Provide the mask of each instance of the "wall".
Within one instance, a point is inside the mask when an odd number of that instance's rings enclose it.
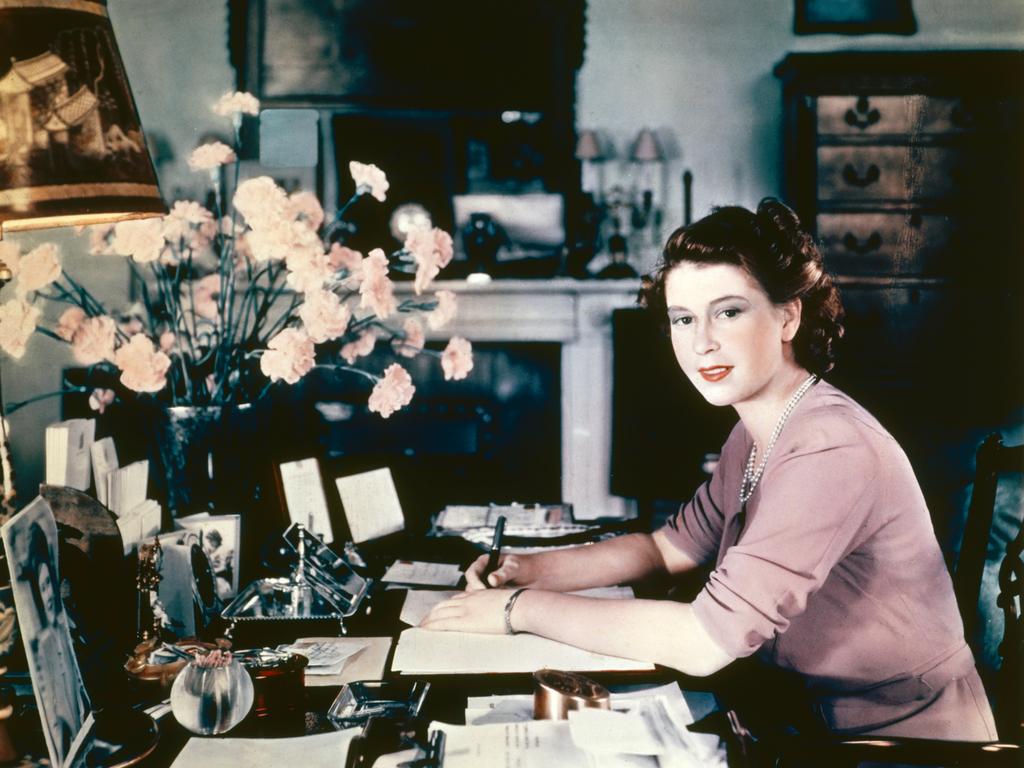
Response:
[[[693,174],[693,217],[698,218],[718,204],[755,205],[762,196],[779,193],[781,157],[779,130],[781,115],[781,88],[771,70],[788,52],[863,48],[886,49],[1009,48],[1024,47],[1024,4],[1017,0],[965,3],[954,0],[914,0],[919,32],[909,37],[882,35],[855,37],[832,35],[794,36],[792,0],[588,0],[585,63],[578,79],[577,125],[607,134],[619,157],[605,168],[606,188],[618,183],[628,188],[635,180],[628,163],[621,160],[642,127],[654,128],[669,159],[665,167],[664,198],[663,238],[683,221],[681,173],[688,168]]]
[[[874,36],[851,38],[829,35],[798,38],[792,34],[792,0],[588,0],[587,55],[578,83],[578,126],[605,130],[621,155],[643,125],[656,129],[669,155],[661,197],[665,235],[682,221],[681,173],[688,168],[694,175],[694,216],[700,216],[715,204],[736,202],[748,205],[779,190],[779,143],[780,89],[770,70],[788,51],[851,48],[995,48],[1024,46],[1024,5],[1017,0],[965,3],[958,0],[917,0],[914,4],[920,30],[914,37]],[[185,164],[188,154],[207,132],[225,131],[223,122],[209,113],[208,106],[234,82],[226,51],[226,3],[216,0],[108,0],[108,6],[145,129],[173,155],[158,168],[164,196],[171,200],[202,188]],[[22,503],[31,498],[43,472],[43,427],[59,417],[58,401],[52,399],[31,405],[11,417],[13,447]],[[36,337],[23,361],[4,361],[4,397],[9,403],[59,388],[60,368],[69,361],[55,341]],[[97,292],[114,297],[126,295],[127,271],[121,262],[86,257],[82,240],[67,232],[49,232],[42,235],[10,237],[27,248],[48,238],[62,247],[66,267]],[[618,163],[610,164],[608,182],[620,179]],[[622,183],[632,183],[627,168]]]

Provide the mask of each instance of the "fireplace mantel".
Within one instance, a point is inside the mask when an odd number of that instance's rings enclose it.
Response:
[[[578,519],[606,516],[630,516],[634,510],[632,501],[609,494],[612,409],[612,310],[635,305],[639,280],[582,281],[569,279],[548,280],[497,280],[479,285],[460,280],[433,282],[431,292],[447,288],[458,295],[458,314],[453,323],[433,335],[437,339],[457,334],[475,342],[552,342],[561,344],[562,500],[573,503]],[[404,297],[412,292],[409,283],[397,283],[397,293]]]

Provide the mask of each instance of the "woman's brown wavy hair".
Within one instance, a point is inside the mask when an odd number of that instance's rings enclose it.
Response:
[[[720,207],[699,221],[676,230],[667,241],[661,261],[653,273],[644,279],[638,300],[667,325],[665,282],[670,271],[682,262],[701,264],[728,264],[741,267],[758,281],[774,304],[783,304],[794,299],[800,299],[802,306],[800,327],[793,341],[796,362],[809,371],[821,375],[831,370],[835,361],[834,344],[843,334],[843,306],[831,275],[824,270],[821,253],[810,235],[803,230],[795,213],[776,198],[764,198],[754,212],[739,206]]]

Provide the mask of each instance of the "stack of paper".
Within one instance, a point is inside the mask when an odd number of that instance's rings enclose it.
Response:
[[[656,765],[660,768],[688,768],[692,766],[726,766],[725,753],[716,734],[691,733],[686,726],[695,720],[677,683],[623,693],[611,692],[611,711],[589,709],[570,713],[568,723],[563,725],[573,746],[587,754],[594,765]],[[499,726],[527,722],[532,719],[533,696],[528,695],[473,697],[468,698],[465,716],[467,726],[486,726],[501,733]],[[473,729],[464,734],[470,739],[476,733],[486,737],[487,731]],[[572,754],[560,733],[557,740],[564,752]],[[451,726],[438,725],[447,732]]]
[[[124,514],[117,517],[117,525],[121,534],[125,554],[127,555],[145,539],[155,536],[160,530],[162,514],[162,507],[157,501],[150,499],[144,499],[143,501]]]
[[[120,516],[126,514],[140,506],[146,499],[148,476],[148,461],[143,460],[106,472],[106,492],[107,506],[115,515]]]
[[[594,653],[556,641],[529,634],[507,635],[495,635],[459,632],[439,632],[414,627],[401,632],[392,663],[392,671],[408,674],[453,674],[528,673],[546,667],[568,671],[592,672],[600,671],[654,670],[651,663]]]
[[[48,426],[45,433],[46,475],[46,484],[70,487],[87,492],[91,484],[90,467],[90,450],[95,434],[95,419],[71,419]]]
[[[279,646],[278,650],[287,651],[305,656],[309,661],[304,674],[316,676],[337,675],[341,673],[347,661],[369,645],[368,641],[358,638],[325,638],[298,640],[292,644]]]
[[[382,577],[382,582],[391,583],[410,584],[426,586],[454,586],[458,584],[464,574],[458,565],[442,563],[402,560],[396,560],[388,569]]]
[[[281,768],[299,757],[303,768],[334,768],[345,765],[349,746],[353,738],[361,732],[358,727],[335,732],[290,738],[191,738],[173,762],[172,767],[234,768],[239,765],[251,768]]]

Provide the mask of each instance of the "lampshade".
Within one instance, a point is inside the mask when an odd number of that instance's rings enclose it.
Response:
[[[580,160],[587,160],[591,161],[603,159],[603,155],[599,138],[594,130],[586,129],[579,133],[575,150],[575,157]]]
[[[5,232],[61,226],[103,223],[163,214],[166,210],[107,12],[105,0],[0,0],[0,111],[0,237]]]
[[[632,154],[632,160],[636,162],[658,162],[663,161],[664,157],[656,136],[654,132],[647,128],[645,128],[640,131],[635,142]]]

